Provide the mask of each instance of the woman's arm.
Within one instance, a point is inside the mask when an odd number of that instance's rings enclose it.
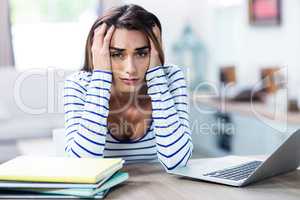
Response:
[[[109,111],[109,104],[110,92],[112,76],[112,72],[105,70],[94,70],[90,78],[90,81],[86,87],[78,78],[70,78],[65,81],[64,96],[65,126],[66,141],[65,146],[65,151],[69,156],[84,157],[102,157],[104,149],[107,130],[107,119]]]
[[[105,144],[105,140],[107,132],[107,120],[109,112],[109,106],[110,92],[112,81],[111,62],[110,58],[109,45],[111,38],[115,28],[112,25],[109,29],[105,23],[95,30],[92,47],[91,47],[93,63],[93,71],[90,78],[85,72],[80,72],[72,78],[65,80],[64,97],[65,123],[66,141],[65,150],[69,156],[84,157],[103,157],[103,153]]]
[[[154,122],[154,127],[158,151],[158,158],[165,168],[168,171],[180,166],[185,166],[192,153],[193,146],[191,139],[191,132],[189,123],[188,100],[186,82],[182,70],[176,66],[172,66],[169,75],[165,74],[162,66],[158,66],[147,69],[146,78],[148,89],[148,93],[151,98],[152,104],[152,115]]]

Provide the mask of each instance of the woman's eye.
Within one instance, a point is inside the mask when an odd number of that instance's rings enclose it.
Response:
[[[148,52],[139,52],[137,55],[140,57],[146,57],[148,54]]]
[[[114,58],[123,58],[123,55],[120,53],[111,53],[111,57]]]

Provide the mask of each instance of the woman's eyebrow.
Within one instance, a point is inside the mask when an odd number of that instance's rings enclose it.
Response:
[[[149,46],[145,45],[147,46],[143,46],[141,47],[135,48],[135,51],[140,51],[146,49],[150,49]],[[110,47],[110,50],[123,51],[124,51],[126,50],[121,48],[115,47]]]
[[[110,50],[122,51],[126,50],[125,49],[114,47],[110,47]]]
[[[142,47],[137,48],[134,50],[138,51],[146,49],[150,49],[149,46],[144,46]]]

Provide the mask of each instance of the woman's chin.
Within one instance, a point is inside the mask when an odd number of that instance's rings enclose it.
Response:
[[[138,87],[136,86],[125,86],[127,87],[122,87],[119,91],[123,93],[134,93],[138,91]]]

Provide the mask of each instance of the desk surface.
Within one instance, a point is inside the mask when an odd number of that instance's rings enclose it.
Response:
[[[300,170],[295,171],[290,173],[264,180],[242,188],[238,188],[184,178],[173,175],[167,174],[159,164],[136,164],[125,167],[125,171],[129,172],[130,176],[129,180],[125,183],[115,188],[109,193],[105,199],[115,199],[130,200],[139,199],[146,200],[150,199],[169,200],[181,200],[185,199],[189,200],[194,199],[218,199],[216,200],[236,199],[251,200],[256,199],[265,200],[263,199],[278,200],[290,200],[295,199],[299,200],[300,196]]]

